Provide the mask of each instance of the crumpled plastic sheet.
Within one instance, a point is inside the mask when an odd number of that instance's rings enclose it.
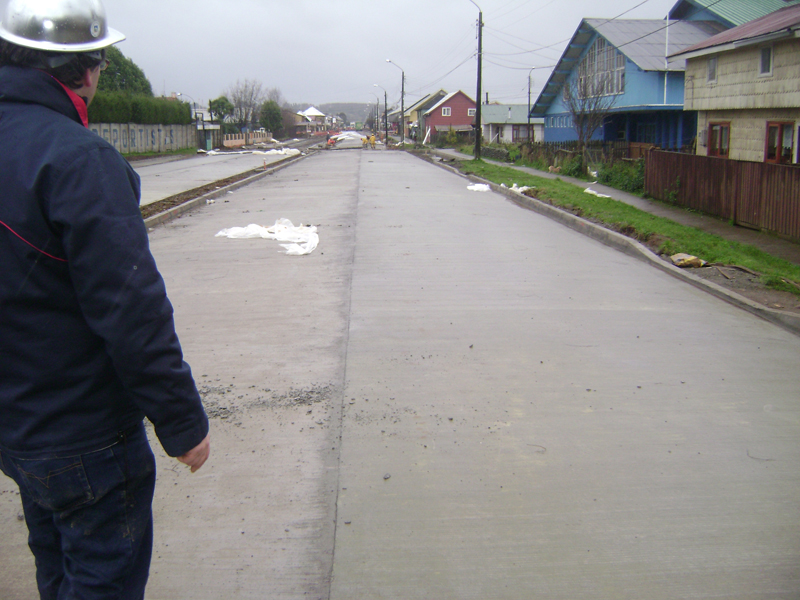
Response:
[[[318,245],[319,239],[316,226],[304,226],[301,222],[300,226],[294,226],[290,219],[280,218],[270,227],[253,224],[243,227],[234,227],[219,231],[214,237],[225,237],[233,239],[272,239],[283,242],[293,242],[280,245],[287,250],[286,254],[295,256],[306,255],[314,251]]]
[[[471,191],[482,192],[487,192],[491,190],[490,186],[486,184],[473,184],[467,187],[467,189]]]
[[[289,148],[284,148],[282,149],[274,149],[263,151],[257,150],[235,151],[219,151],[211,150],[204,153],[208,156],[220,156],[239,155],[250,154],[268,156],[280,155],[285,156],[296,156],[302,154],[300,150]]]
[[[506,184],[501,184],[501,187],[517,193],[522,194],[531,189],[536,189],[535,186],[531,187],[527,186],[519,186],[515,182],[510,189]]]
[[[608,195],[601,194],[595,191],[590,188],[586,188],[583,193],[587,193],[595,196],[601,198],[610,198],[610,196]]]
[[[678,253],[670,257],[673,264],[678,267],[683,268],[698,268],[706,266],[707,262],[695,256],[684,253]]]

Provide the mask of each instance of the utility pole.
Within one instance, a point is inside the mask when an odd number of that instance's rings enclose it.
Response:
[[[403,144],[405,139],[405,128],[404,105],[404,86],[405,78],[404,69],[389,59],[386,59],[386,62],[390,63],[400,69],[402,74],[401,91],[401,108],[399,133],[400,133],[401,137],[400,143]]]
[[[386,89],[381,86],[377,84],[373,84],[373,87],[377,87],[381,88],[384,92],[384,124],[385,134],[384,143],[388,149],[388,94]]]
[[[535,67],[533,67],[529,70],[528,83],[528,106],[527,119],[528,135],[528,139],[529,143],[533,143],[533,138],[531,130],[530,120],[531,104],[531,75]]]
[[[478,161],[481,157],[481,139],[482,135],[481,114],[482,60],[482,31],[483,25],[481,8],[472,0],[469,0],[479,9],[478,28],[478,55],[477,78],[476,107],[475,139],[474,158]]]
[[[405,144],[406,132],[405,118],[404,111],[404,86],[405,78],[404,71],[402,71],[401,92],[401,119],[402,129],[401,140],[401,144]]]

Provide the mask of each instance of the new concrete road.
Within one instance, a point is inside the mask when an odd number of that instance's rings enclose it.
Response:
[[[255,169],[273,164],[286,158],[285,154],[272,153],[268,148],[254,150],[233,150],[208,154],[201,154],[179,160],[156,158],[133,162],[132,165],[141,178],[141,207],[179,193]],[[310,145],[321,140],[305,139],[290,143],[285,146],[303,151]],[[324,136],[321,141],[324,145]]]
[[[323,151],[152,231],[151,244],[176,310],[177,328],[212,420],[212,459],[194,476],[154,445],[160,466],[155,507],[156,540],[148,600],[253,599],[545,599],[552,600],[797,599],[800,595],[800,338],[645,264],[512,203],[500,194],[468,191],[468,181],[404,152]],[[9,479],[0,481],[0,595],[5,600],[35,598],[33,567],[17,497]],[[320,245],[310,256],[288,257],[276,241],[215,238],[220,229],[252,223],[267,225],[282,217],[319,227]]]

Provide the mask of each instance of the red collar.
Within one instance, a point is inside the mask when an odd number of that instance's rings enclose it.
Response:
[[[83,125],[88,128],[89,124],[88,117],[88,108],[85,100],[79,96],[72,90],[66,86],[60,81],[54,77],[52,78],[63,88],[75,107],[81,119]]]

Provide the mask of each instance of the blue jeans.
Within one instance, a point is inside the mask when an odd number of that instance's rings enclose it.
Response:
[[[41,600],[143,600],[152,551],[152,501],[155,483],[155,461],[142,423],[134,428],[120,434],[117,441],[109,447],[79,455],[55,456],[34,459],[17,457],[12,454],[0,452],[0,468],[19,485],[25,517],[29,532],[29,546],[35,558],[37,582]]]

